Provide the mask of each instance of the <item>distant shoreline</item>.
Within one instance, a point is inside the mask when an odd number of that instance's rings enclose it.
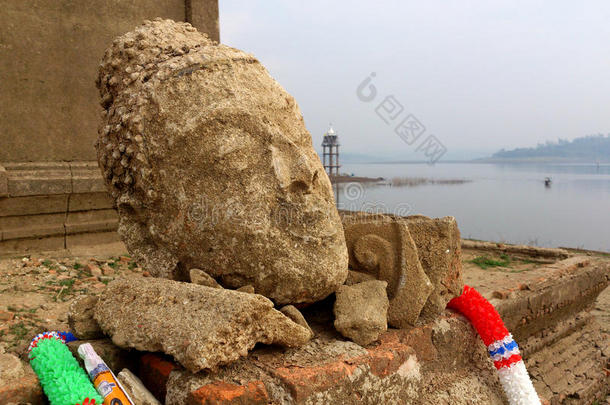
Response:
[[[535,158],[521,159],[484,158],[477,158],[479,159],[465,160],[441,160],[436,163],[443,164],[487,164],[491,163],[510,164],[568,164],[589,165],[594,166],[598,164],[601,165],[610,165],[610,160],[597,162],[593,161],[574,160],[564,159]],[[404,161],[362,161],[354,162],[344,161],[343,163],[348,165],[367,164],[430,164],[426,161],[421,161],[408,160]]]
[[[437,179],[422,177],[395,177],[388,179],[381,177],[374,178],[358,176],[341,175],[339,176],[331,176],[330,179],[332,184],[352,183],[374,183],[378,185],[385,185],[395,187],[412,187],[424,185],[454,185],[468,183],[472,181],[468,179]]]
[[[340,175],[329,176],[332,183],[337,183],[335,184],[344,183],[353,183],[351,182],[358,183],[378,183],[386,181],[383,177],[379,177],[375,178],[358,176]]]
[[[542,157],[518,158],[481,158],[472,160],[470,163],[553,163],[557,164],[561,163],[582,164],[595,165],[600,164],[610,164],[610,160],[590,160],[576,159],[564,158]]]

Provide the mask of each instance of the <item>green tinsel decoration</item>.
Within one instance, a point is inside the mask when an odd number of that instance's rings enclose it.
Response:
[[[31,365],[38,376],[42,387],[49,400],[51,405],[70,405],[81,404],[86,398],[95,399],[96,404],[100,405],[104,402],[92,384],[87,374],[80,366],[64,342],[59,339],[52,337],[38,340],[37,344],[32,349],[29,355]]]

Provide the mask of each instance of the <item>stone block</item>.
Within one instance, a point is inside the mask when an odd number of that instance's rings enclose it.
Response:
[[[82,246],[96,246],[115,243],[121,241],[116,231],[112,231],[110,232],[80,233],[81,234],[67,234],[65,240],[66,248],[71,249]],[[120,251],[122,252],[125,250],[121,247]]]
[[[105,189],[103,192],[71,194],[68,208],[70,212],[77,211],[87,211],[91,210],[114,209],[114,201]]]
[[[463,289],[460,234],[455,217],[446,217],[433,219],[422,216],[411,216],[407,217],[398,217],[407,224],[414,242],[417,247],[418,257],[425,272],[434,288],[423,309],[421,315],[424,319],[431,320],[443,313],[447,304],[452,298],[461,294]]]
[[[72,183],[70,167],[68,163],[48,162],[40,162],[36,163],[7,163],[6,166],[8,178],[8,192],[9,196],[14,197],[34,195],[69,194],[72,192]]]
[[[0,254],[16,254],[14,253],[24,254],[31,252],[58,251],[58,250],[64,249],[64,245],[65,239],[63,235],[59,236],[49,236],[38,238],[16,239],[8,239],[4,238],[2,242],[0,242]]]
[[[73,162],[70,164],[72,177],[72,185],[73,189],[72,192],[76,194],[81,193],[86,193],[103,192],[107,191],[99,169],[97,161],[89,161],[85,162]]]
[[[349,264],[351,269],[363,274],[351,273],[350,278],[350,283],[372,276],[388,283],[387,295],[390,301],[390,307],[388,313],[388,321],[391,326],[402,328],[414,325],[434,287],[425,272],[420,262],[417,249],[409,229],[405,223],[386,215],[374,215],[363,213],[352,213],[342,212],[342,219],[345,236],[349,254]]]
[[[15,216],[25,216],[42,214],[63,213],[65,214],[68,208],[68,195],[64,194],[58,194],[56,195],[32,196],[18,197],[0,198],[0,217]]]
[[[77,212],[69,212],[65,221],[66,234],[91,233],[114,231],[118,228],[118,216],[115,210],[111,209],[107,209],[103,210],[93,210]]]
[[[3,232],[5,240],[13,239],[34,238],[62,235],[65,233],[64,227],[65,213],[60,214],[47,214],[20,216],[0,217],[0,229]]]
[[[190,23],[200,31],[207,33],[210,38],[216,41],[220,41],[219,32],[219,15],[218,0],[186,0],[186,21]]]
[[[335,321],[334,326],[342,335],[363,346],[367,345],[377,340],[380,334],[387,330],[387,316],[389,304],[386,291],[388,282],[377,280],[372,280],[350,286],[344,285],[340,287],[336,293],[336,300],[334,306]]]
[[[130,30],[145,20],[157,17],[185,20],[185,0],[152,0],[122,1],[91,0],[83,2],[40,0],[35,4],[19,1],[3,3],[3,12],[0,16],[0,26],[8,28],[2,32],[2,46],[0,50],[0,75],[3,83],[0,102],[3,107],[0,123],[0,162],[16,161],[20,162],[41,160],[72,161],[81,159],[94,160],[96,156],[93,146],[98,129],[100,108],[95,87],[96,71],[100,57],[114,37]],[[218,40],[217,0],[195,0],[194,23]],[[52,71],[48,70],[52,60]]]

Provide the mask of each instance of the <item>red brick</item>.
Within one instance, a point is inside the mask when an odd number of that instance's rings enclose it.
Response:
[[[367,354],[351,358],[340,357],[334,361],[322,365],[307,367],[281,367],[273,370],[273,374],[282,380],[289,388],[293,397],[297,403],[305,399],[314,393],[325,391],[335,386],[345,383],[357,367],[363,365],[368,366],[371,373],[381,378],[394,374],[415,351],[412,347],[402,342],[404,331],[390,330],[380,336],[379,344],[374,347],[367,349]],[[433,344],[430,339],[429,345]]]
[[[216,382],[208,384],[190,393],[187,399],[187,405],[265,405],[269,403],[270,399],[265,386],[262,381],[252,381],[245,385],[238,385],[229,383],[222,381],[216,381]]]
[[[377,376],[382,378],[396,372],[407,360],[416,351],[411,347],[401,342],[400,338],[403,332],[395,330],[390,330],[379,337],[380,344],[373,348],[368,349],[368,355],[359,359],[359,362],[365,363],[369,365],[372,373]]]
[[[159,354],[153,353],[148,353],[140,356],[139,373],[139,377],[143,383],[158,400],[163,403],[165,402],[167,381],[171,372],[179,366],[168,358]]]
[[[316,392],[322,392],[342,382],[353,373],[358,365],[351,361],[348,363],[342,360],[341,360],[318,366],[306,367],[279,367],[272,372],[283,381],[289,388],[294,399],[299,402]]]
[[[438,351],[434,344],[432,337],[433,330],[430,324],[413,329],[405,334],[404,338],[402,339],[403,343],[413,348],[414,349],[418,360],[424,362],[437,360],[438,355]],[[396,332],[402,332],[401,330]]]

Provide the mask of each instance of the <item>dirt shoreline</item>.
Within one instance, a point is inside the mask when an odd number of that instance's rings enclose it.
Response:
[[[23,357],[30,340],[35,334],[48,330],[69,330],[66,314],[70,302],[80,294],[98,295],[102,293],[107,283],[117,277],[136,275],[146,277],[150,275],[140,267],[128,255],[112,255],[106,254],[73,256],[65,251],[52,253],[40,254],[29,254],[24,256],[0,259],[0,352],[5,351]],[[539,276],[536,271],[549,260],[533,260],[493,250],[478,248],[474,244],[473,248],[464,248],[462,258],[464,278],[467,283],[488,293],[493,293],[488,289],[501,290],[504,284],[514,284],[516,280],[525,283]],[[610,289],[606,289],[600,296],[595,309],[605,332],[610,331]],[[482,257],[500,261],[509,258],[505,265],[483,269],[472,260]],[[610,256],[605,253],[578,250],[579,255],[588,255],[596,260],[610,261]]]

